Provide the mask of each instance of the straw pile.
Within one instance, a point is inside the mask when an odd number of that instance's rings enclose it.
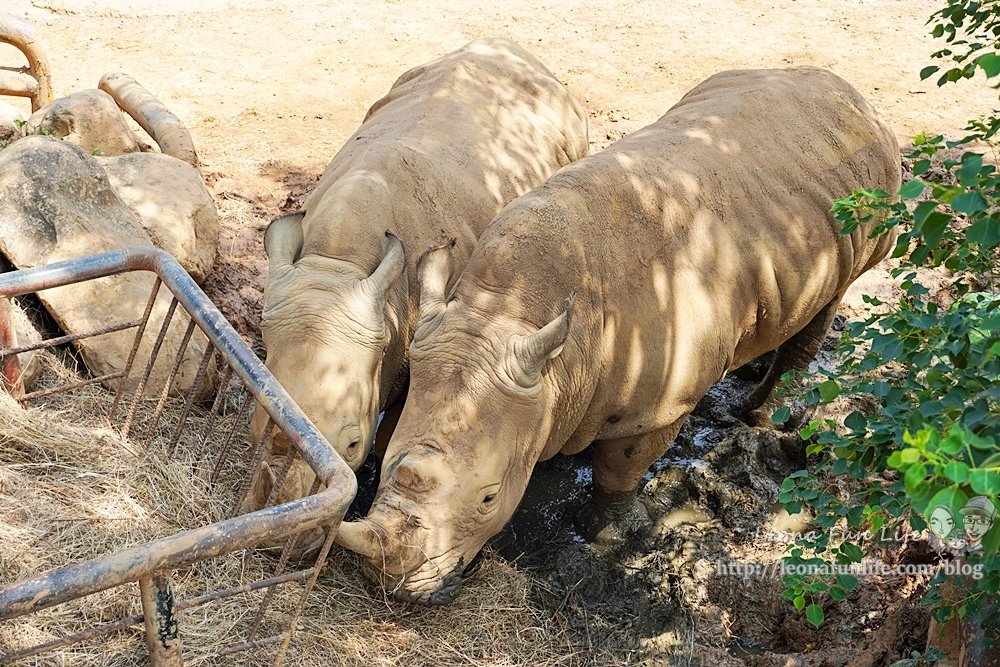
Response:
[[[201,462],[193,459],[194,446],[181,445],[174,460],[166,460],[163,448],[179,417],[180,404],[168,404],[155,436],[124,441],[106,418],[113,396],[95,387],[47,399],[25,410],[0,391],[0,584],[226,518],[248,457],[246,439],[241,436],[217,484],[207,482],[212,452]],[[286,665],[579,665],[590,661],[561,628],[561,618],[538,607],[532,592],[539,584],[499,558],[487,557],[456,603],[444,608],[420,608],[388,599],[377,592],[359,575],[353,556],[335,550],[302,614]],[[134,583],[0,625],[0,649],[8,650],[36,644],[142,611]],[[180,629],[186,664],[263,664],[268,654],[240,654],[223,661],[206,657],[215,649],[243,639],[263,593],[237,596],[180,614]],[[273,575],[275,558],[260,552],[244,552],[206,562],[173,574],[175,592],[180,599]],[[25,664],[108,665],[147,664],[142,626],[138,626],[28,661]],[[280,586],[258,637],[267,636],[293,607],[301,589],[297,583]],[[44,384],[52,387],[70,379],[70,372],[46,353]],[[186,432],[196,439],[206,415],[199,412]],[[237,410],[233,407],[225,415],[217,432],[226,433]],[[140,410],[135,432],[144,434],[149,411]]]

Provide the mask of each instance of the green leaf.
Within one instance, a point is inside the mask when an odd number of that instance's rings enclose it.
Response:
[[[907,465],[915,463],[920,460],[921,454],[918,449],[912,447],[903,449],[899,452],[900,456],[899,459],[902,464]]]
[[[914,224],[918,228],[923,225],[928,215],[935,210],[938,205],[937,200],[927,200],[917,204],[913,214]]]
[[[824,613],[821,607],[817,604],[810,604],[806,609],[806,617],[810,624],[817,628],[821,625],[824,619]]]
[[[969,477],[969,466],[963,462],[956,460],[952,460],[944,467],[944,473],[951,481],[958,483],[965,483]]]
[[[863,552],[859,547],[851,543],[845,542],[840,547],[840,552],[849,559],[849,562],[860,562],[863,557]]]
[[[940,70],[939,66],[931,65],[921,69],[919,75],[921,81],[926,79],[935,73]]]
[[[805,597],[802,595],[797,595],[793,600],[793,604],[796,609],[800,611],[805,607]]]
[[[835,578],[838,585],[847,591],[851,591],[855,589],[857,585],[857,578],[855,575],[845,574],[838,574]]]
[[[784,406],[773,412],[771,419],[772,423],[779,425],[786,423],[790,418],[790,409],[788,406]]]
[[[957,212],[972,215],[984,211],[988,208],[988,204],[984,197],[977,191],[967,191],[955,197],[950,201],[950,205],[953,210]]]
[[[985,73],[988,79],[1000,74],[1000,55],[993,53],[987,53],[980,56],[976,59],[976,62]]]
[[[840,388],[838,383],[834,380],[828,380],[819,385],[819,393],[822,400],[828,403],[836,399],[840,393]]]
[[[919,179],[913,179],[904,184],[900,189],[899,192],[900,197],[904,199],[914,199],[922,194],[925,188],[925,183]]]
[[[932,531],[936,532],[946,529],[948,525],[941,525],[942,521],[947,523],[949,514],[952,524],[952,529],[961,519],[959,512],[968,501],[968,497],[958,486],[952,486],[941,490],[934,494],[927,503],[923,515]],[[947,515],[934,516],[936,510],[943,506],[947,511]]]
[[[938,211],[934,211],[928,215],[922,226],[920,231],[929,249],[935,248],[940,242],[943,236],[944,232],[953,216]]]
[[[910,466],[906,471],[904,475],[904,482],[907,489],[912,494],[924,481],[927,475],[927,471],[925,465],[919,463]]]
[[[829,592],[830,596],[833,600],[840,601],[846,600],[848,596],[847,592],[843,589],[839,587],[830,587]]]
[[[1000,552],[1000,522],[995,522],[993,526],[983,535],[982,542],[985,555],[994,555]]]
[[[970,152],[963,154],[961,167],[957,173],[958,180],[961,185],[968,188],[974,186],[978,181],[979,174],[982,167],[983,160],[983,156],[978,154]]]
[[[974,223],[967,231],[967,237],[969,241],[990,247],[1000,242],[1000,224],[988,218],[983,218]]]
[[[868,422],[867,418],[860,411],[852,411],[846,418],[844,422],[846,426],[854,431],[860,432],[865,430]]]
[[[1000,495],[1000,473],[982,469],[975,469],[970,472],[969,477],[969,483],[973,490],[977,493],[985,495]]]

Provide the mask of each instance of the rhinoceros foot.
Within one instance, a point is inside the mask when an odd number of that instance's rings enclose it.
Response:
[[[803,405],[797,404],[788,404],[779,400],[769,401],[755,409],[744,408],[739,413],[741,420],[749,426],[760,428],[767,428],[782,431],[790,431],[798,429],[805,420],[806,411]],[[774,413],[787,405],[790,409],[790,414],[787,420],[779,424],[775,423],[772,418]]]
[[[646,509],[639,500],[635,491],[621,492],[605,492],[595,487],[593,498],[579,510],[575,518],[575,525],[580,535],[590,543],[601,546],[612,546],[624,543],[629,535],[647,532],[652,526],[652,522]]]

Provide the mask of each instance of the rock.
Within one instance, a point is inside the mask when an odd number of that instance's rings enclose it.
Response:
[[[97,159],[105,170],[115,193],[128,206],[157,246],[173,254],[199,284],[206,279],[213,267],[219,238],[219,222],[216,206],[198,171],[187,163],[173,157],[157,153],[134,153],[126,155]]]
[[[0,252],[15,268],[26,268],[119,248],[154,244],[127,205],[116,195],[103,168],[93,157],[75,145],[45,137],[28,136],[0,152]],[[155,277],[145,272],[132,272],[38,292],[39,299],[62,330],[69,334],[80,333],[141,317]],[[98,376],[123,371],[135,337],[132,330],[80,340],[75,343],[92,375]],[[166,382],[189,318],[179,309],[169,326],[148,386],[154,392]],[[169,292],[163,288],[155,301],[131,377],[136,377],[143,369],[170,303]],[[188,392],[209,341],[198,331],[188,346],[171,393],[178,395]],[[205,382],[201,394],[211,391],[210,382]],[[111,388],[117,388],[117,379],[104,383]]]
[[[15,106],[0,101],[0,149],[5,143],[12,142],[22,137],[24,132],[22,125],[27,119],[27,115]]]
[[[68,141],[79,146],[89,153],[107,156],[121,155],[140,151],[138,140],[126,122],[126,118],[110,95],[102,91],[92,89],[77,92],[57,100],[31,115],[25,128],[27,134],[41,134]]]

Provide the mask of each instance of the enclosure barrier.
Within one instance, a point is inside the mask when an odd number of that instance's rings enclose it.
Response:
[[[17,393],[17,355],[32,350],[50,350],[81,340],[134,329],[134,343],[126,367],[121,371],[18,395],[22,405],[98,383],[118,385],[107,420],[116,426],[124,442],[134,442],[138,431],[155,432],[168,399],[168,394],[196,328],[207,336],[208,344],[164,453],[174,458],[199,404],[197,395],[205,381],[213,377],[212,362],[217,363],[218,383],[194,445],[196,459],[212,454],[215,459],[210,475],[214,487],[224,466],[234,466],[230,453],[238,441],[248,448],[241,460],[249,463],[234,486],[233,513],[250,488],[250,477],[259,465],[273,428],[280,429],[294,446],[289,449],[264,509],[188,530],[0,587],[0,624],[112,588],[138,583],[143,612],[32,646],[0,653],[0,664],[7,664],[144,623],[151,665],[182,665],[183,612],[226,598],[262,590],[262,598],[243,641],[218,648],[215,657],[275,649],[271,664],[282,663],[299,617],[330,550],[336,531],[356,492],[356,481],[353,473],[184,270],[168,253],[152,248],[129,248],[36,268],[0,274],[0,360],[5,386]],[[151,272],[152,289],[144,312],[134,319],[110,324],[94,331],[54,337],[39,343],[10,347],[12,324],[6,316],[12,298],[126,272]],[[272,576],[182,599],[175,598],[171,572],[279,539],[286,540]],[[164,387],[147,387],[167,331],[179,308],[191,317]],[[271,506],[295,457],[300,455],[318,476],[309,496],[280,505]],[[302,590],[281,631],[258,638],[276,587],[300,582]],[[147,360],[136,358],[161,287],[169,290],[171,302]],[[291,557],[304,531],[325,528],[326,535],[314,561],[303,570],[290,569]],[[262,406],[271,419],[257,442],[244,442],[243,433],[254,404]],[[229,432],[216,435],[219,422],[232,421]]]
[[[28,61],[28,66],[14,68],[0,67],[0,95],[6,95],[30,98],[32,113],[52,102],[52,90],[50,70],[47,58],[30,25],[23,20],[13,16],[0,14],[0,43],[9,43],[22,52]]]

